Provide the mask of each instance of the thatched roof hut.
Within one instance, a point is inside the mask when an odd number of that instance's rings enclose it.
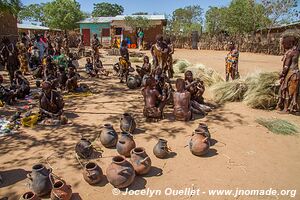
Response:
[[[12,14],[6,11],[0,11],[0,40],[1,42],[2,38],[6,36],[7,37],[11,40],[13,41],[17,41],[18,37],[17,21],[16,17]]]

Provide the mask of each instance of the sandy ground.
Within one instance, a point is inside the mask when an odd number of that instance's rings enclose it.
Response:
[[[65,112],[69,119],[71,124],[55,128],[48,127],[22,128],[20,133],[0,138],[0,169],[5,182],[0,185],[0,197],[9,197],[9,199],[18,199],[21,194],[28,190],[26,172],[31,170],[33,164],[40,162],[52,167],[55,174],[63,178],[73,189],[73,199],[93,200],[106,199],[146,199],[150,197],[138,195],[126,195],[112,196],[113,187],[105,180],[97,186],[90,186],[83,180],[81,168],[74,155],[74,148],[81,136],[94,140],[97,146],[102,146],[98,139],[101,125],[111,122],[119,134],[119,119],[122,113],[128,112],[134,115],[138,128],[134,136],[137,146],[143,146],[151,158],[153,166],[149,174],[145,176],[137,176],[134,182],[129,188],[138,192],[144,189],[162,190],[162,194],[151,198],[158,199],[250,199],[300,199],[299,194],[294,198],[279,195],[271,196],[208,196],[208,190],[213,189],[270,189],[277,189],[300,190],[300,139],[298,135],[290,136],[276,135],[256,123],[255,119],[259,117],[271,118],[278,117],[300,125],[300,117],[289,115],[280,115],[273,111],[254,110],[241,103],[230,103],[210,113],[207,117],[186,123],[174,121],[171,108],[166,108],[165,113],[166,118],[158,123],[146,123],[142,114],[143,100],[139,90],[130,90],[124,85],[119,83],[117,78],[112,76],[108,78],[89,79],[83,78],[82,82],[88,83],[98,93],[91,96],[66,99]],[[257,70],[268,71],[281,70],[281,57],[247,53],[240,53],[240,71],[242,76]],[[227,52],[217,51],[176,50],[174,57],[180,59],[186,59],[192,63],[201,63],[211,67],[224,74],[224,58]],[[187,146],[189,138],[199,122],[205,122],[209,127],[214,143],[208,155],[204,157],[197,157],[192,155]],[[165,138],[174,152],[170,158],[161,160],[153,155],[152,150],[158,138]],[[166,196],[164,192],[166,188],[179,189],[192,188],[201,190],[200,195]],[[104,172],[111,161],[111,157],[117,154],[116,150],[103,148],[102,158],[94,158]],[[117,61],[117,57],[106,56],[103,60],[107,67]],[[0,108],[1,114],[9,115],[13,112],[13,108]],[[79,63],[84,64],[83,59]]]

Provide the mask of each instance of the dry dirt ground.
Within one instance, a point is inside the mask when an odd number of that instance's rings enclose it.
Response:
[[[130,90],[115,77],[111,75],[107,78],[105,77],[92,79],[84,78],[80,81],[89,84],[97,93],[88,97],[79,97],[66,99],[65,112],[71,124],[55,128],[38,126],[34,128],[21,128],[20,133],[0,138],[0,170],[5,182],[0,185],[0,197],[9,197],[9,199],[18,199],[19,195],[28,190],[26,172],[30,171],[33,164],[40,162],[52,167],[55,174],[63,178],[73,189],[73,199],[93,200],[106,199],[147,199],[147,196],[112,196],[113,187],[105,180],[97,186],[90,186],[83,179],[80,166],[74,155],[74,148],[81,136],[94,140],[97,145],[101,146],[100,142],[95,138],[99,137],[101,124],[112,123],[119,134],[119,116],[126,111],[133,114],[137,123],[137,130],[134,136],[137,146],[144,147],[152,160],[153,167],[147,176],[138,176],[129,189],[139,191],[143,189],[159,189],[164,193],[165,188],[179,189],[192,188],[201,190],[201,196],[167,196],[163,194],[151,198],[158,199],[254,199],[300,199],[299,193],[293,198],[286,196],[207,196],[208,189],[281,189],[300,190],[300,139],[298,135],[286,136],[273,134],[255,122],[255,118],[262,117],[268,118],[275,117],[300,125],[300,118],[292,115],[281,115],[273,111],[254,110],[241,103],[228,103],[224,106],[211,112],[207,117],[186,123],[174,121],[171,108],[165,108],[165,119],[157,123],[146,123],[142,114],[143,100],[139,90]],[[240,67],[241,77],[256,70],[267,71],[281,70],[281,57],[248,53],[240,53]],[[174,57],[180,59],[186,59],[192,63],[200,63],[212,67],[224,75],[224,58],[227,52],[215,51],[176,50]],[[187,146],[189,138],[199,122],[205,122],[209,126],[214,142],[208,155],[204,157],[197,157],[192,155]],[[158,138],[165,138],[174,153],[167,159],[158,159],[153,155],[152,150]],[[98,163],[104,172],[111,161],[111,157],[117,154],[116,150],[103,148],[102,158],[95,157],[94,161]],[[108,56],[104,54],[103,60],[106,68],[111,68],[111,64],[117,62],[117,57]],[[1,114],[8,115],[13,113],[14,108],[0,108]],[[83,58],[80,62],[82,69],[84,62]],[[209,89],[205,95],[209,96]]]

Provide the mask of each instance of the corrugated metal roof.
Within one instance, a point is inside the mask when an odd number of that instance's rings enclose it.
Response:
[[[25,29],[40,30],[49,30],[49,28],[44,26],[40,26],[31,24],[19,24],[18,22],[17,27],[19,29]]]
[[[108,23],[112,22],[112,21],[114,17],[94,17],[90,18],[87,18],[76,23]]]
[[[141,16],[139,17],[144,17],[150,20],[166,20],[166,16],[164,15],[118,15],[114,17],[97,17],[87,18],[76,23],[82,23],[80,24],[87,23],[109,23],[113,21],[121,21],[125,19],[125,17],[129,16],[132,17],[136,17]]]
[[[124,20],[126,16],[127,17],[141,17],[146,18],[150,20],[166,20],[166,16],[164,15],[117,15],[114,20]]]

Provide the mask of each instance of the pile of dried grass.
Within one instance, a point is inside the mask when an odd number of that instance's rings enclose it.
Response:
[[[175,73],[184,73],[189,66],[191,66],[191,62],[190,64],[187,60],[179,60],[173,65],[173,69]]]
[[[285,120],[279,119],[267,119],[259,118],[255,120],[257,121],[256,122],[265,127],[270,131],[276,134],[291,135],[298,133],[298,129],[297,126]]]
[[[186,60],[179,60],[174,64],[173,68],[175,73],[184,73],[188,70],[192,71],[194,78],[198,78],[202,80],[204,82],[205,86],[209,87],[215,84],[220,82],[224,82],[224,80],[220,74],[213,69],[202,64],[193,65]]]
[[[235,81],[227,82],[221,82],[214,85],[211,88],[213,95],[213,99],[218,103],[222,104],[226,102],[229,102],[242,101],[245,93],[247,90],[247,86],[244,81],[238,80],[233,80]]]
[[[253,108],[264,109],[271,109],[275,107],[277,102],[277,94],[278,84],[275,83],[278,81],[279,74],[276,72],[266,72],[262,73],[258,73],[248,76],[245,81],[246,84],[248,89],[244,96],[244,102],[249,106]]]

